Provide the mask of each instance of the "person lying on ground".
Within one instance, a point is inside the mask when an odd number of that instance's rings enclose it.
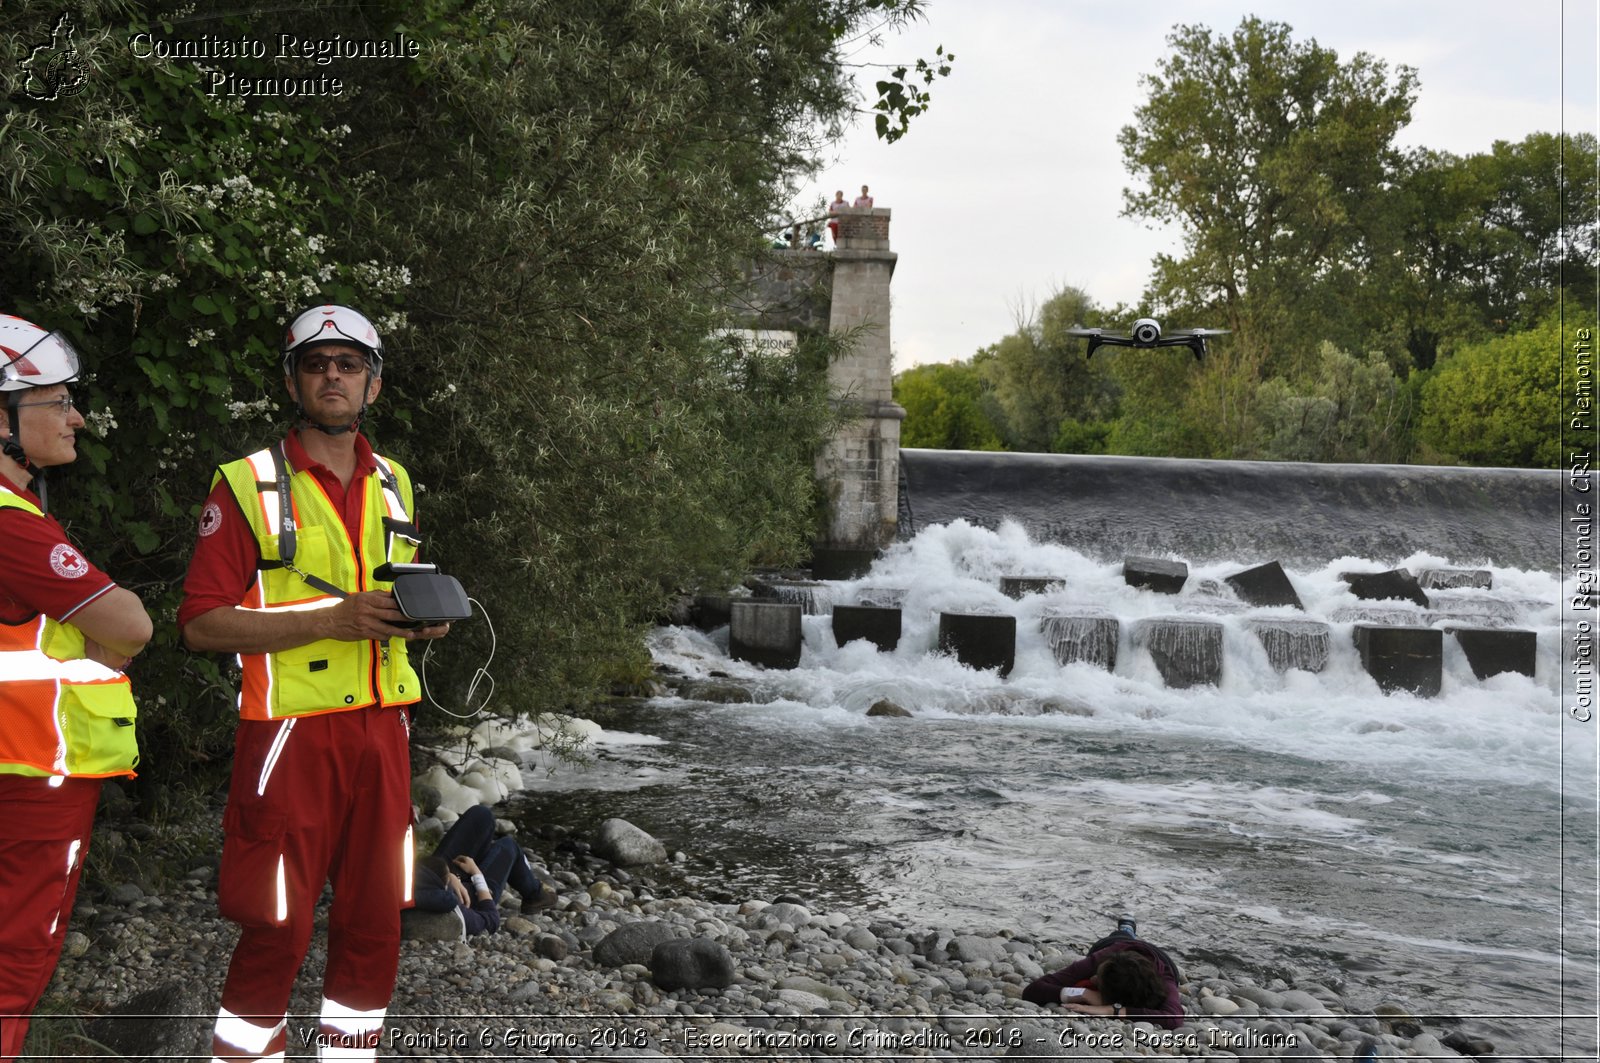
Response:
[[[528,912],[554,903],[554,891],[536,875],[517,841],[509,836],[494,838],[495,818],[489,806],[480,805],[467,809],[449,829],[431,856],[418,860],[414,895],[416,907],[425,911],[456,912],[462,920],[465,934],[493,933],[500,927],[499,900],[508,883],[520,895],[522,911]]]
[[[1093,944],[1084,958],[1032,982],[1023,990],[1023,999],[1044,1006],[1056,1004],[1080,1014],[1145,1020],[1168,1029],[1177,1029],[1184,1020],[1179,988],[1181,973],[1173,960],[1161,949],[1136,937],[1134,920],[1120,916],[1118,930]]]

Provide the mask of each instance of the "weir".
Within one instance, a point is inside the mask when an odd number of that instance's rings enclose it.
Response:
[[[1035,540],[1065,544],[1102,561],[1143,554],[1186,558],[1190,563],[1229,560],[1245,566],[1274,560],[1303,567],[1341,557],[1399,560],[1423,550],[1471,567],[1495,564],[1542,571],[1559,570],[1562,475],[1559,471],[1204,460],[1076,455],[959,452],[907,448],[899,451],[913,527],[900,527],[902,539],[929,525],[963,519],[979,527],[996,528],[1006,519],[1017,521]]]

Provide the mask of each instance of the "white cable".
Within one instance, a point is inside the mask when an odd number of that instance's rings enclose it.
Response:
[[[483,715],[492,696],[495,684],[492,676],[488,671],[496,650],[497,640],[492,623],[486,610],[480,602],[469,597],[468,601],[477,607],[489,629],[491,643],[488,656],[480,667],[475,671],[463,701],[469,707],[480,682],[487,680],[489,685],[482,703],[475,709],[465,714],[454,713],[437,702],[429,692],[426,676],[427,661],[437,640],[430,640],[422,658],[419,678],[428,701],[437,709],[457,719],[470,720]]]

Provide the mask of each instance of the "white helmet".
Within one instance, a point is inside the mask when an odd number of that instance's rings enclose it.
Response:
[[[0,315],[0,393],[5,395],[6,422],[9,433],[0,443],[0,452],[33,474],[34,487],[42,509],[48,507],[43,470],[36,470],[20,442],[19,406],[22,398],[29,389],[68,383],[78,378],[81,367],[80,358],[70,342],[59,332],[48,332],[24,319],[9,315]]]
[[[297,355],[313,346],[334,342],[353,345],[366,351],[375,378],[382,375],[382,343],[373,325],[365,316],[345,306],[329,304],[306,310],[290,323],[283,342],[283,368],[286,375],[292,376]]]
[[[81,368],[79,356],[69,341],[60,332],[49,332],[19,317],[0,314],[0,392],[14,392],[26,389],[67,383],[77,378]]]

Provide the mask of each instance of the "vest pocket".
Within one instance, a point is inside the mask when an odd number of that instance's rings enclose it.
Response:
[[[61,709],[67,749],[66,764],[69,774],[89,776],[132,774],[139,760],[135,722],[137,712],[128,681],[124,679],[97,683],[63,683],[61,689]]]
[[[288,902],[285,859],[286,813],[270,808],[256,807],[245,810],[230,801],[223,818],[224,842],[218,881],[218,908],[223,916],[243,926],[266,927],[283,925],[288,919]]]

